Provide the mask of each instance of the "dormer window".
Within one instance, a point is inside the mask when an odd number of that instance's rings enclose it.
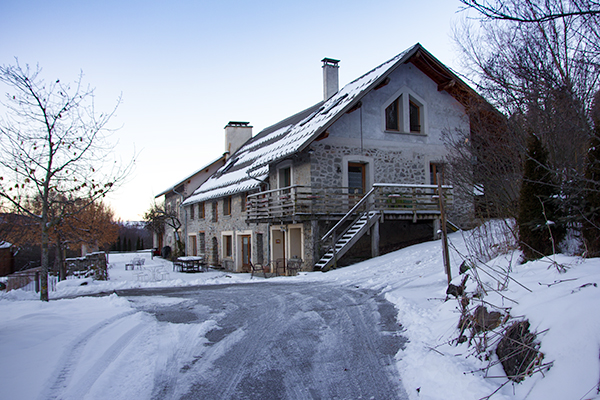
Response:
[[[426,107],[424,102],[407,88],[404,88],[395,94],[391,101],[385,103],[384,117],[385,132],[404,133],[425,134],[425,125]]]

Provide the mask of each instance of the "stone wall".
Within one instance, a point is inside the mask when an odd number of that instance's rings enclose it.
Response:
[[[364,149],[348,146],[338,146],[327,144],[321,144],[317,142],[312,144],[313,151],[311,169],[311,182],[314,187],[344,187],[343,171],[345,167],[344,160],[353,161],[353,156],[359,161],[369,159],[370,168],[374,168],[372,176],[373,182],[368,183],[393,183],[416,184],[427,184],[428,165],[424,154],[409,153],[401,150],[373,149]]]
[[[204,202],[205,212],[204,218],[199,218],[197,210],[198,204],[186,206],[187,224],[186,253],[190,256],[192,247],[190,242],[194,237],[197,242],[198,253],[202,253],[199,240],[201,232],[204,233],[205,241],[204,253],[210,264],[215,266],[230,267],[235,271],[241,272],[241,257],[235,256],[241,252],[239,237],[245,235],[251,235],[251,261],[257,262],[260,251],[258,247],[262,245],[262,253],[267,259],[268,251],[268,228],[267,224],[247,224],[245,214],[242,210],[242,196],[246,197],[246,193],[231,195],[231,215],[224,215],[223,208],[225,197]],[[223,232],[231,233],[233,237],[232,260],[235,262],[223,262]],[[217,221],[213,223],[213,206],[216,202]],[[191,219],[190,207],[196,207],[195,218]],[[262,243],[258,243],[259,234],[262,234]],[[216,238],[217,247],[215,251],[213,238]],[[183,233],[186,227],[181,227]],[[213,255],[218,252],[217,258]]]
[[[73,258],[67,258],[65,262],[67,269],[67,276],[76,276],[80,278],[91,277],[96,280],[108,280],[106,254],[103,252],[96,252],[94,253],[90,253],[83,257]]]

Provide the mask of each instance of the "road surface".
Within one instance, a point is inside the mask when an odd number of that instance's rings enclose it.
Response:
[[[214,326],[195,337],[182,338],[178,350],[169,355],[164,370],[155,373],[152,399],[407,399],[395,366],[394,356],[406,341],[401,335],[401,327],[395,320],[396,312],[391,304],[370,291],[324,283],[285,283],[264,281],[251,284],[243,284],[179,288],[123,290],[117,293],[131,301],[137,309],[148,312],[160,321],[178,324],[199,324],[214,320]],[[186,299],[172,304],[164,301],[152,302],[153,298],[170,298]],[[192,361],[182,366],[177,354]]]

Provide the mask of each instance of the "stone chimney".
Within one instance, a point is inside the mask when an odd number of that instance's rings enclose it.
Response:
[[[252,137],[252,126],[249,126],[249,122],[230,121],[225,127],[225,152],[231,155],[237,151],[242,145]]]
[[[340,60],[338,60],[327,58],[321,60],[323,63],[322,67],[323,69],[323,87],[324,101],[328,100],[331,97],[338,92],[339,86],[338,71],[339,67],[338,64]]]

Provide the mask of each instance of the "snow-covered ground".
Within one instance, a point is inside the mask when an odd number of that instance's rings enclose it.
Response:
[[[177,336],[202,335],[211,328],[211,320],[195,325],[160,323],[145,313],[137,312],[128,301],[113,294],[105,297],[81,297],[45,302],[38,301],[36,294],[19,290],[0,294],[0,397],[10,399],[44,399],[56,391],[56,385],[73,385],[73,399],[79,387],[85,387],[88,399],[120,399],[147,398],[147,389],[141,383],[159,367],[169,340]],[[459,305],[456,299],[446,300],[447,279],[443,271],[441,241],[434,241],[417,245],[348,267],[328,272],[303,273],[295,277],[268,278],[290,282],[325,281],[375,290],[383,293],[397,308],[399,321],[410,343],[396,355],[398,370],[410,399],[479,399],[490,395],[506,382],[501,365],[493,365],[496,356],[492,353],[477,354],[474,343],[455,344],[458,336]],[[513,319],[527,318],[541,343],[540,351],[544,354],[543,364],[552,363],[551,368],[534,374],[521,383],[504,385],[491,399],[599,399],[600,363],[600,287],[600,259],[583,259],[559,255],[554,258],[518,265],[519,253],[512,251],[495,258],[477,269],[477,275],[489,293],[482,299],[508,311]],[[171,264],[159,258],[151,259],[147,253],[145,266],[156,272],[168,272],[168,277],[156,273],[156,281],[140,281],[137,276],[138,270],[126,271],[125,264],[137,254],[110,255],[109,282],[91,282],[79,287],[80,281],[61,282],[51,298],[57,298],[129,288],[260,282],[265,278],[250,279],[250,274],[234,274],[217,271],[193,274],[173,272]],[[450,234],[453,283],[460,284],[459,266],[469,253],[465,239],[470,233]],[[96,349],[85,357],[78,356],[78,365],[68,361],[78,352]],[[512,267],[512,280],[504,282],[501,271]],[[473,270],[466,291],[475,291]],[[560,272],[556,265],[566,266],[566,272]],[[491,290],[505,285],[500,293]],[[118,357],[127,362],[112,363]],[[61,376],[68,376],[71,382],[64,381]]]

